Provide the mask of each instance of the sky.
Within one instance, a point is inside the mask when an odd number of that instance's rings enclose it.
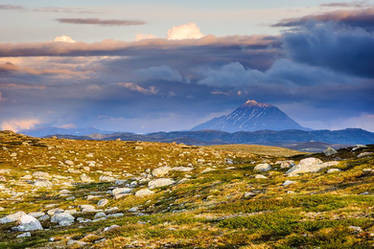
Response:
[[[374,132],[374,1],[278,0],[250,1],[246,0],[210,1],[140,0],[136,1],[118,0],[0,0],[0,129],[10,129],[16,131],[44,127],[78,128],[91,127],[105,130],[143,133],[159,131],[187,130],[200,123],[229,112],[247,100],[252,99],[277,106],[302,125],[314,129],[329,129],[360,128]]]

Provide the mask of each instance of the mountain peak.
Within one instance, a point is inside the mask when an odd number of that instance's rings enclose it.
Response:
[[[246,102],[229,114],[219,117],[213,119],[195,127],[191,130],[218,130],[230,132],[245,131],[270,130],[284,130],[293,129],[306,130],[304,128],[275,106],[268,104],[260,103],[255,100],[247,100]]]
[[[250,99],[246,101],[242,106],[243,107],[269,107],[272,105],[263,103],[258,102],[255,100],[250,100]]]

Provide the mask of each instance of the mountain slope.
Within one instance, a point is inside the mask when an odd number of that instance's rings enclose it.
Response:
[[[243,131],[270,130],[278,130],[297,129],[304,130],[306,129],[293,120],[286,114],[276,107],[268,104],[259,103],[254,100],[249,100],[231,113],[230,114],[215,118],[193,128],[194,131],[201,130],[218,130],[230,132]]]

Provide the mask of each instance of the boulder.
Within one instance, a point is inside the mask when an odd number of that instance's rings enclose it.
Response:
[[[374,153],[374,152],[364,152],[360,153],[358,156],[357,154],[357,158],[361,158],[373,155]]]
[[[171,171],[172,169],[170,167],[166,166],[158,168],[157,168],[153,170],[152,171],[152,175],[156,177],[162,177],[168,174],[170,170]]]
[[[281,185],[283,186],[287,186],[293,184],[297,183],[296,182],[296,181],[287,180]]]
[[[110,202],[106,199],[102,199],[98,201],[97,206],[99,207],[104,207],[105,206]]]
[[[302,159],[298,164],[287,171],[286,174],[289,176],[295,176],[300,173],[314,173],[319,171],[325,168],[339,164],[340,163],[336,161],[332,161],[323,163],[320,159],[311,157],[311,158]]]
[[[271,170],[272,169],[271,165],[267,163],[262,163],[264,164],[258,164],[254,169],[254,171],[261,172],[266,172]]]
[[[329,146],[326,150],[323,151],[323,153],[327,156],[331,156],[338,153],[335,149]]]
[[[51,222],[56,223],[57,223],[61,226],[68,226],[74,223],[75,218],[71,215],[71,214],[63,212],[65,213],[58,213],[52,216],[51,221]]]
[[[180,166],[182,167],[174,167],[170,170],[174,171],[183,172],[188,172],[193,170],[195,168],[190,167],[186,167]]]
[[[281,168],[284,169],[293,167],[295,164],[293,160],[287,160],[278,162],[279,163]]]
[[[259,174],[255,175],[255,178],[258,179],[267,179],[267,177],[263,175]]]
[[[117,180],[114,178],[114,177],[102,175],[102,176],[99,177],[99,181],[104,182],[113,182]]]
[[[148,183],[148,187],[151,189],[163,187],[171,185],[175,183],[175,181],[169,178],[159,178],[161,179],[156,179],[151,181]]]
[[[145,197],[153,194],[155,193],[147,188],[142,189],[138,190],[135,194],[136,197]]]
[[[26,215],[23,211],[18,211],[20,212],[17,212],[13,214],[8,215],[0,219],[0,224],[4,224],[17,221],[18,220],[23,216]]]
[[[20,217],[18,221],[19,224],[16,228],[15,226],[15,230],[20,231],[26,232],[28,231],[43,230],[43,228],[40,223],[37,219],[30,215],[26,215],[26,214]]]
[[[31,237],[31,233],[30,232],[27,232],[20,234],[15,237],[20,238]]]
[[[123,197],[129,195],[130,192],[131,194],[132,189],[130,188],[125,187],[123,188],[116,188],[112,190],[112,194],[116,200],[117,199],[118,199]]]
[[[92,212],[96,212],[96,208],[92,205],[80,205],[79,207],[81,210],[81,212],[86,213]]]
[[[328,174],[333,173],[340,172],[341,170],[336,168],[332,168],[327,171]]]

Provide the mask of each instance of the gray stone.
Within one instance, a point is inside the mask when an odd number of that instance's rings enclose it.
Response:
[[[123,188],[116,188],[112,190],[112,194],[116,200],[117,199],[118,199],[123,197],[129,195],[130,192],[131,194],[132,189],[130,188],[125,187]]]
[[[102,199],[98,201],[97,206],[99,207],[104,207],[105,206],[110,202],[106,199]]]
[[[0,224],[4,224],[17,221],[18,220],[23,216],[26,215],[24,212],[20,211],[18,212],[17,212],[13,214],[8,215],[0,219]]]
[[[153,194],[155,193],[147,188],[142,189],[138,190],[135,194],[135,196],[139,197],[143,197],[148,196]]]
[[[331,166],[335,166],[340,163],[336,161],[327,162],[323,163],[320,159],[316,158],[308,158],[301,160],[298,165],[294,166],[285,173],[289,176],[296,176],[297,174],[304,173],[314,173]]]
[[[26,214],[20,217],[18,221],[19,224],[16,228],[15,226],[15,230],[20,231],[25,231],[23,232],[39,230],[43,230],[43,228],[40,223],[37,219],[30,215],[26,215]]]
[[[331,156],[338,153],[335,149],[329,146],[326,150],[323,151],[323,153],[327,156]]]
[[[336,168],[332,168],[328,170],[327,173],[329,174],[339,172],[342,170]]]
[[[171,168],[167,166],[165,166],[163,167],[157,168],[153,170],[152,171],[152,175],[156,177],[162,177],[168,174],[169,172],[170,170],[171,172]]]
[[[261,172],[266,172],[271,170],[272,169],[271,165],[267,163],[262,163],[264,164],[258,164],[254,169],[254,171]]]
[[[27,232],[17,235],[17,238],[31,237],[31,233],[30,232]]]
[[[255,178],[258,179],[267,179],[267,177],[263,175],[259,174],[255,175]]]
[[[54,215],[53,215],[50,222],[57,223],[61,226],[68,226],[74,223],[75,218],[70,214],[68,213],[58,213]]]
[[[297,183],[296,182],[296,181],[287,180],[281,185],[283,186],[287,186],[293,184]]]
[[[357,158],[361,158],[373,155],[374,153],[374,152],[364,152],[360,153],[358,156],[357,154]]]
[[[108,227],[105,227],[103,231],[105,232],[109,232],[108,231],[121,227],[118,225],[112,225]]]
[[[161,179],[156,179],[151,181],[148,183],[148,187],[151,189],[158,188],[162,187],[169,186],[175,183],[175,181],[169,178],[159,178]]]

